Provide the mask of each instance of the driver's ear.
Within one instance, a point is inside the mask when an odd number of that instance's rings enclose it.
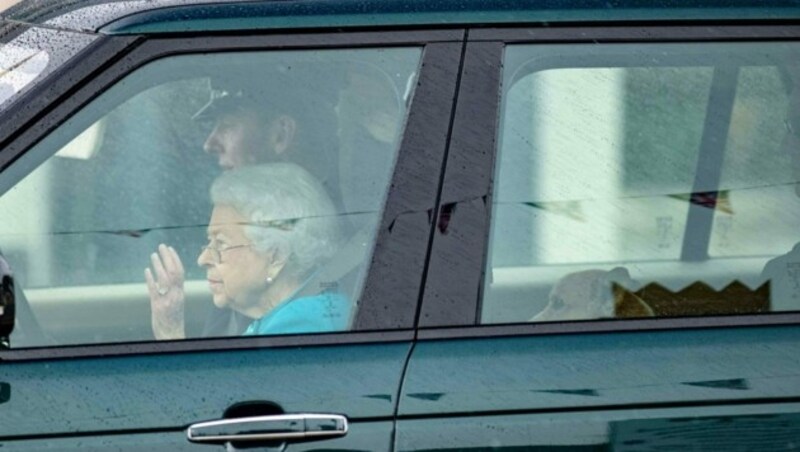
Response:
[[[281,155],[289,149],[294,141],[297,127],[297,122],[293,117],[284,114],[277,117],[270,125],[270,132],[268,138],[270,146],[275,152],[277,155]]]

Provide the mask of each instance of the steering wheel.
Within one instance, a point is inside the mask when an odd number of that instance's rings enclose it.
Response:
[[[15,287],[16,309],[16,323],[10,339],[12,349],[21,347],[54,345],[54,341],[48,336],[44,332],[35,316],[21,287]]]
[[[45,334],[36,318],[22,289],[19,285],[14,284],[15,324],[10,339],[11,349],[16,348],[30,346],[36,346],[49,345],[54,342]],[[0,268],[3,268],[8,275],[12,274],[10,265],[0,251]]]

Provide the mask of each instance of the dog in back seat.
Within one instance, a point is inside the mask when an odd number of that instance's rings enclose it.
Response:
[[[558,281],[550,292],[547,306],[539,313],[529,321],[534,322],[599,319],[608,318],[622,318],[653,317],[654,313],[647,303],[632,292],[636,284],[625,268],[617,267],[610,271],[598,270],[589,270],[572,273],[565,276]]]

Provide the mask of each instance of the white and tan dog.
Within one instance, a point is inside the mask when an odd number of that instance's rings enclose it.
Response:
[[[610,271],[596,270],[589,270],[572,273],[565,276],[558,281],[550,292],[548,304],[540,313],[529,320],[535,322],[600,319],[607,318],[625,318],[648,317],[654,316],[653,310],[639,297],[630,291],[636,284],[625,268],[618,267]]]

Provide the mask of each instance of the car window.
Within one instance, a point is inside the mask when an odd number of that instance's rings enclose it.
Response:
[[[0,249],[13,271],[18,291],[18,319],[10,347],[138,341],[226,336],[314,333],[348,330],[361,292],[421,57],[419,48],[219,53],[174,56],[153,62],[128,75],[32,148],[0,176]]]
[[[543,46],[511,45],[505,49],[499,144],[493,199],[493,217],[482,309],[482,323],[495,323],[764,313],[799,309],[797,284],[800,249],[792,251],[800,239],[797,231],[799,212],[796,117],[800,112],[800,71],[788,62],[796,59],[797,45],[776,42],[767,44],[676,44]]]

